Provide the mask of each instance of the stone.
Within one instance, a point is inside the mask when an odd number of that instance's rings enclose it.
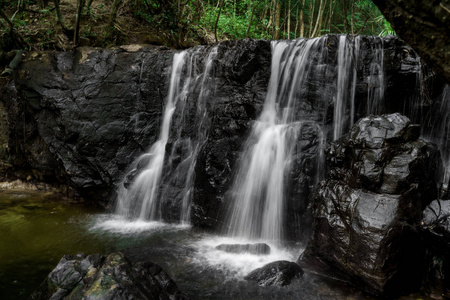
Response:
[[[444,299],[450,298],[450,259],[449,255],[450,251],[450,201],[435,200],[426,207],[423,213],[422,225],[421,227],[422,237],[427,248],[426,263],[427,267],[425,271],[424,282],[425,289],[430,291],[436,295],[442,296]]]
[[[282,286],[289,285],[294,279],[302,277],[304,272],[301,267],[297,264],[293,262],[285,261],[275,261],[264,266],[260,268],[254,270],[248,274],[245,278],[247,280],[257,281],[258,285],[263,286]]]
[[[375,295],[395,295],[412,292],[420,287],[423,273],[426,267],[424,260],[426,251],[418,228],[423,210],[437,195],[437,180],[442,174],[442,164],[439,151],[436,146],[417,137],[417,126],[411,124],[410,119],[396,113],[388,115],[366,117],[356,123],[349,134],[332,144],[327,151],[327,159],[329,171],[326,179],[319,184],[312,206],[313,220],[313,237],[299,261],[300,265],[305,268],[322,272],[329,270],[337,270],[341,277]]]
[[[433,69],[450,84],[450,68],[447,63],[450,57],[448,50],[450,46],[450,36],[447,30],[443,30],[443,28],[449,28],[450,24],[450,20],[448,16],[450,9],[447,1],[438,1],[434,2],[407,0],[402,1],[388,0],[375,0],[374,2],[395,30],[396,34],[413,47]],[[423,35],[422,32],[427,32],[427,35]]]
[[[98,254],[90,255],[81,254],[75,255],[67,255],[62,258],[56,267],[47,277],[40,287],[32,294],[31,299],[51,299],[55,300],[70,299],[109,299],[113,300],[126,299],[189,299],[179,291],[175,282],[157,265],[150,262],[140,262],[132,264],[121,252],[111,254],[105,257]]]
[[[442,230],[446,231],[450,236],[450,200],[441,201],[443,200],[434,200],[426,207],[423,213],[423,218],[422,220],[423,226],[438,226]]]
[[[271,250],[270,246],[264,243],[256,243],[254,244],[221,244],[215,247],[218,251],[219,250],[230,253],[247,253],[259,255],[266,255],[270,254]]]

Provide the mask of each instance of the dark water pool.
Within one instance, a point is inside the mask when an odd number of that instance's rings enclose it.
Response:
[[[272,253],[267,256],[257,256],[249,254],[229,254],[213,249],[218,244],[236,241],[195,231],[187,226],[145,222],[128,222],[76,204],[68,203],[54,195],[39,193],[1,192],[0,199],[0,299],[27,299],[56,265],[64,254],[95,253],[107,254],[114,251],[122,251],[133,261],[149,260],[161,265],[177,283],[180,289],[193,299],[364,299],[373,299],[338,281],[326,279],[307,273],[303,278],[284,288],[272,287],[261,287],[242,279],[248,272],[269,262],[282,259],[295,261],[302,250],[301,245],[286,246],[282,248],[272,245]]]
[[[129,236],[112,234],[107,232],[91,229],[99,217],[100,213],[81,205],[70,203],[54,195],[36,192],[30,193],[8,192],[0,191],[0,299],[26,299],[31,293],[44,279],[49,272],[53,269],[64,254],[89,253],[107,253],[146,243],[144,239],[134,235]]]

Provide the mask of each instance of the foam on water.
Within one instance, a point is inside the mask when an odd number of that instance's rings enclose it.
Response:
[[[198,250],[197,251],[193,259],[195,264],[204,265],[222,271],[228,279],[242,279],[252,271],[274,261],[282,260],[295,261],[303,250],[296,249],[292,250],[280,247],[275,244],[267,243],[271,249],[271,253],[268,255],[256,255],[248,253],[234,254],[215,249],[216,246],[222,244],[242,244],[255,243],[255,240],[238,239],[229,237],[209,236],[195,242],[191,245]]]
[[[189,229],[190,227],[189,225],[177,224],[170,224],[159,221],[130,220],[125,217],[121,216],[113,215],[100,215],[97,219],[94,224],[89,230],[100,230],[118,234],[128,235],[145,233],[146,232],[153,232],[165,230],[178,230]]]

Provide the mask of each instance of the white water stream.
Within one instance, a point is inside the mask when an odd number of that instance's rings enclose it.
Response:
[[[217,54],[217,47],[213,47],[207,57],[203,72],[199,74],[196,70],[197,61],[202,53],[203,48],[187,50],[174,55],[173,59],[168,96],[165,106],[159,138],[148,151],[135,160],[131,166],[128,174],[132,173],[134,177],[128,187],[125,181],[129,180],[126,175],[119,185],[118,195],[116,205],[116,214],[131,220],[150,221],[162,221],[162,209],[167,200],[167,190],[171,189],[170,184],[161,192],[162,177],[165,169],[171,169],[172,163],[178,155],[174,153],[181,142],[185,149],[184,158],[170,175],[171,181],[183,181],[182,195],[179,221],[185,224],[189,223],[192,186],[194,178],[194,169],[199,151],[206,139],[208,130],[204,124],[207,118],[206,105],[207,98],[211,90],[211,73],[213,61]],[[185,114],[184,110],[188,105],[187,100],[192,88],[196,86],[196,81],[201,85],[196,105],[196,127],[195,136],[185,138],[181,138],[182,131],[187,124],[183,124]],[[166,158],[166,147],[172,131],[177,132],[173,138],[172,153]],[[180,109],[181,121],[176,124],[177,128],[171,129],[173,116],[176,109]]]
[[[314,53],[325,41],[324,37],[310,40],[282,41],[272,42],[272,56],[271,75],[263,110],[261,115],[255,123],[242,155],[238,172],[231,191],[233,202],[228,222],[229,226],[228,234],[234,237],[277,242],[283,241],[283,234],[286,186],[285,177],[291,166],[292,152],[298,137],[297,135],[302,125],[302,120],[296,120],[293,114],[294,106],[299,100],[302,84],[309,73],[311,64],[310,53]]]
[[[176,104],[183,93],[180,89],[181,73],[186,60],[186,52],[182,52],[174,55],[170,83],[169,93],[164,111],[161,129],[159,138],[151,147],[148,152],[137,159],[133,165],[134,169],[138,168],[138,164],[148,161],[143,169],[134,179],[133,183],[129,188],[125,188],[123,182],[120,186],[116,210],[117,214],[135,219],[146,220],[161,220],[161,204],[158,197],[158,191],[164,165],[165,151],[166,145],[169,138],[169,132],[173,114],[176,108]]]

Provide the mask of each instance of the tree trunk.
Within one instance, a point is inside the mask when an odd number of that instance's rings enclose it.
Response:
[[[269,12],[269,21],[267,25],[267,31],[270,32],[270,29],[273,23],[274,15],[274,2],[277,0],[272,0],[271,2],[271,6]]]
[[[250,31],[253,21],[255,10],[258,5],[261,2],[256,3],[258,4],[253,4],[251,12],[251,15],[249,23],[247,28],[246,37],[248,38],[250,35]]]
[[[81,15],[82,9],[84,5],[85,0],[77,0],[77,6],[75,20],[74,36],[73,41],[74,45],[77,46],[79,41],[79,34]]]
[[[288,3],[288,8],[286,16],[287,20],[287,38],[290,39],[291,33],[290,35],[291,31],[291,16],[290,18],[291,12],[291,1],[289,0]]]
[[[349,34],[351,27],[350,29],[350,25],[348,21],[348,10],[349,0],[343,0],[342,4],[343,18],[344,30],[346,34]]]
[[[25,48],[27,45],[23,38],[19,33],[15,32],[14,28],[14,24],[4,10],[0,7],[0,16],[8,23],[9,27],[9,34],[14,41],[17,47],[20,48]]]
[[[320,35],[321,28],[322,24],[322,18],[325,8],[324,2],[326,2],[326,0],[320,0],[319,10],[318,13],[315,26],[312,34],[311,37],[315,37],[316,35]]]
[[[54,3],[57,15],[58,22],[60,25],[62,29],[64,34],[70,39],[72,39],[74,35],[74,30],[66,26],[62,15],[61,13],[59,3],[60,5],[60,0],[54,0]]]
[[[327,23],[328,32],[331,32],[331,24],[334,12],[335,6],[335,0],[330,0],[330,11]]]
[[[22,59],[22,56],[24,52],[24,50],[21,50],[17,51],[14,57],[10,63],[4,70],[1,75],[2,76],[11,76],[13,72],[19,65]]]
[[[14,28],[14,24],[6,13],[3,9],[3,8],[0,7],[0,16],[8,23],[9,27],[9,33],[12,34]]]
[[[351,32],[353,36],[354,34],[354,14],[355,0],[352,0],[351,3],[351,19],[350,17],[351,23]]]
[[[305,32],[304,17],[304,12],[305,0],[302,0],[302,6],[300,12],[300,33],[300,37],[304,37]]]
[[[280,28],[281,10],[281,2],[280,4],[277,0],[276,6],[275,17],[275,22],[274,35],[273,35],[275,40],[278,40],[280,37]]]
[[[224,5],[224,0],[221,0],[221,1],[218,14],[217,15],[217,16],[214,28],[214,33],[216,43],[218,41],[217,34],[217,29],[218,23],[222,9]]]
[[[310,3],[309,10],[311,13],[309,23],[309,33],[308,35],[310,38],[314,36],[312,36],[313,30],[313,24],[315,8],[315,0],[312,0]]]

